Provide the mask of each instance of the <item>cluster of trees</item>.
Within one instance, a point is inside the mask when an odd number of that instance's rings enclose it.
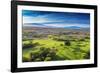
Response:
[[[23,43],[22,46],[23,49],[32,48],[40,44],[38,43],[34,43],[31,41],[28,42],[30,43]]]
[[[30,60],[31,61],[50,61],[54,60],[57,52],[57,49],[53,48],[55,47],[51,48],[39,47],[41,48],[36,49],[32,52],[30,54],[30,59],[28,59],[24,57],[23,56],[23,61],[26,62]]]
[[[35,49],[31,52],[30,53],[30,57],[29,58],[23,57],[23,62],[26,62],[37,61],[35,62],[40,61],[50,61],[57,60],[57,58],[61,59],[57,56],[57,52],[58,50],[56,49],[61,49],[59,47],[57,48],[54,47],[50,48],[43,47],[41,46],[37,48],[36,47],[37,46],[42,45],[38,43],[35,43],[29,40],[31,42],[27,43],[23,43],[23,49],[28,48],[35,48],[37,49]],[[82,53],[85,53],[84,57],[83,55],[82,58],[87,59],[91,58],[90,57],[90,51],[86,52],[82,51],[80,44],[80,42],[84,42],[85,40],[91,38],[87,36],[88,37],[76,39],[72,37],[70,38],[73,40],[68,39],[68,37],[63,37],[50,35],[49,34],[48,38],[56,41],[63,41],[64,43],[65,44],[60,44],[60,46],[66,46],[64,47],[68,46],[70,47],[68,48],[73,49],[72,53],[73,51],[74,55],[75,53],[76,59],[80,59],[80,55],[81,57]],[[72,40],[73,41],[77,43],[77,46],[75,46],[72,48],[69,48],[71,47],[73,46]],[[40,36],[36,36],[34,37],[38,37]]]

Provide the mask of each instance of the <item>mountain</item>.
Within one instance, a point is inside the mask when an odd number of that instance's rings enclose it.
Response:
[[[72,26],[69,28],[76,29],[80,29],[81,27],[76,26]]]
[[[81,27],[75,26],[69,26],[71,27],[66,27],[64,28],[73,29],[81,29]]]
[[[71,29],[91,29],[88,27],[83,27],[73,26],[69,26],[71,27],[66,27],[64,28]]]

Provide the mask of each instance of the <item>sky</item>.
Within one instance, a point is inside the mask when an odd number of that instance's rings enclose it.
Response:
[[[85,28],[89,28],[90,26],[90,14],[88,13],[82,13],[68,12],[57,12],[45,11],[41,11],[27,10],[22,10],[23,24],[23,26],[39,27],[44,27],[59,28],[69,28],[74,27]]]

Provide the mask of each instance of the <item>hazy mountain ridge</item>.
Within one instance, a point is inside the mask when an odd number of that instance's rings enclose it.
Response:
[[[58,28],[71,29],[91,29],[88,27],[84,27],[74,26],[76,25],[72,26],[62,27],[57,27],[45,26],[43,24],[39,23],[24,23],[23,27],[28,27],[32,28],[30,27],[35,28],[33,27],[40,28]],[[42,27],[42,25],[43,25],[43,26]]]

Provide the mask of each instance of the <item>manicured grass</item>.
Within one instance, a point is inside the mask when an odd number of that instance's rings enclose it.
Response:
[[[34,51],[37,52],[41,52],[40,49],[42,47],[46,48],[44,49],[49,49],[47,48],[52,49],[56,49],[57,51],[56,50],[56,55],[53,56],[56,57],[51,60],[77,60],[86,59],[84,56],[88,55],[87,54],[90,50],[90,43],[89,39],[87,39],[83,41],[71,41],[71,45],[69,46],[65,45],[64,42],[65,41],[59,41],[51,39],[47,38],[49,39],[41,39],[31,40],[31,41],[33,44],[36,43],[40,44],[38,45],[37,46],[25,49],[23,49],[23,57],[27,59],[29,59],[30,62],[30,53],[34,53]],[[27,41],[24,41],[22,42],[28,44],[30,42],[28,39]]]

